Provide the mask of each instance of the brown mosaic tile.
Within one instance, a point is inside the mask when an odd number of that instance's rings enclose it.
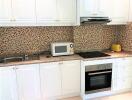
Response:
[[[43,27],[45,28],[41,27],[40,36],[40,41],[39,39],[40,47],[40,51],[50,50],[50,44],[53,42],[67,42],[68,41],[73,42],[73,28],[71,27]]]
[[[85,51],[98,50],[109,49],[111,45],[111,44],[115,42],[115,35],[116,27],[114,26],[97,25],[86,25],[88,26],[84,26],[74,27],[74,37],[75,49],[77,52],[80,51]]]
[[[118,32],[119,32],[117,37],[118,41],[118,43],[120,43],[122,47],[123,50],[128,51],[132,51],[132,23],[127,24],[129,25],[123,26],[118,27]]]
[[[76,43],[75,44],[75,51],[82,51],[101,50],[108,49],[110,48],[112,43],[118,42],[122,44],[123,48],[130,51],[132,48],[132,37],[131,32],[132,24],[131,24],[127,26],[116,26],[96,25],[87,25],[83,26],[67,27],[10,27],[0,28],[0,44],[1,42],[0,49],[0,56],[26,54],[30,54],[38,52],[50,50],[50,44],[53,42],[64,42],[68,41]],[[128,45],[129,46],[131,47],[128,48]]]
[[[0,40],[2,50],[0,48],[0,56],[9,56],[13,55],[28,54],[36,53],[37,52],[50,50],[50,43],[60,41],[73,41],[73,28],[71,27],[7,27],[3,29],[0,29],[1,36],[0,38],[1,42]]]

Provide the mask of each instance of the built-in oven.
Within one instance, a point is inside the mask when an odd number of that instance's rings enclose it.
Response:
[[[85,90],[86,94],[100,92],[100,91],[104,91],[111,90],[111,86],[112,70],[112,63],[108,63],[106,64],[90,65],[86,66],[85,69]]]

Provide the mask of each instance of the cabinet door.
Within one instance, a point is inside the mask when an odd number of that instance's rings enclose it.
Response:
[[[23,24],[26,23],[35,23],[36,19],[35,18],[35,0],[12,0],[12,4],[13,14],[13,19],[14,23],[19,23],[17,24],[21,23]]]
[[[80,13],[81,17],[87,16],[86,17],[91,16],[95,16],[99,13],[97,12],[98,10],[99,5],[97,4],[99,4],[98,0],[80,0]]]
[[[54,63],[46,63],[40,64],[40,71],[41,83],[41,87],[42,95],[44,100],[53,99],[54,99],[58,97],[61,95],[61,77],[60,68],[58,64],[59,63],[52,62]]]
[[[129,9],[129,22],[132,22],[132,0],[130,0]]]
[[[132,58],[130,57],[128,58],[122,58],[114,60],[116,61],[116,67],[113,69],[117,71],[114,73],[116,73],[116,77],[119,78],[127,78],[132,76],[131,72],[132,74]]]
[[[60,22],[64,23],[68,23],[72,25],[75,25],[76,21],[76,0],[57,0],[57,7],[58,9],[57,10],[58,20],[60,20]]]
[[[129,0],[111,0],[113,4],[112,5],[111,10],[108,11],[111,12],[110,17],[112,18],[112,22],[108,24],[126,24],[128,20],[128,16],[129,6]]]
[[[37,0],[36,3],[37,18],[37,22],[40,23],[52,23],[56,21],[57,15],[57,1],[55,0]]]
[[[0,23],[9,23],[11,18],[11,0],[0,0]]]
[[[17,90],[16,77],[15,70],[14,72],[13,67],[1,67],[0,70],[0,100],[18,100],[17,94]]]
[[[72,61],[64,61],[62,65],[61,63],[61,67],[62,81],[62,93],[63,95],[74,94],[79,94],[80,92],[80,61],[76,60]]]
[[[130,78],[124,78],[126,79],[122,78],[118,78],[116,79],[112,79],[114,80],[113,83],[113,91],[115,91],[119,92],[131,90],[132,86],[132,79]]]
[[[113,1],[111,0],[99,0],[99,6],[98,11],[100,14],[101,15],[108,17],[112,16],[111,15],[111,11],[113,3]]]
[[[30,65],[21,65],[16,67],[17,79],[18,86],[19,100],[41,100],[40,95],[40,84],[39,69],[39,64],[32,64]]]
[[[130,90],[132,87],[132,80],[131,76],[132,70],[131,71],[132,67],[131,68],[132,63],[131,65],[132,61],[131,63],[132,59],[130,58],[119,58],[121,59],[116,59],[115,62],[116,63],[114,67],[113,68],[113,72],[111,73],[113,73],[112,77],[113,75],[112,81],[113,79],[113,86],[112,84],[113,88],[114,91],[120,91],[118,92]]]

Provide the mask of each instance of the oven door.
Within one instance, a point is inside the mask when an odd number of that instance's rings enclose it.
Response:
[[[111,81],[112,73],[112,69],[110,69],[108,70],[95,71],[89,72],[85,72],[85,90],[86,92],[89,91],[97,90],[109,88],[111,87]]]

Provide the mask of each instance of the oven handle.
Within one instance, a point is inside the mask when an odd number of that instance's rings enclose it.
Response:
[[[102,72],[90,73],[87,75],[96,75],[100,74],[111,73],[113,71],[104,71],[106,72]]]

